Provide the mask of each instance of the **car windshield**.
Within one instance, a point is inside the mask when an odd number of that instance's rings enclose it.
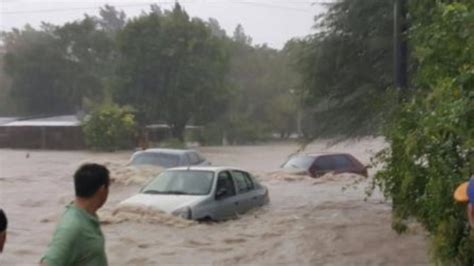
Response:
[[[149,194],[166,194],[189,195],[206,195],[210,193],[212,186],[214,177],[214,173],[210,171],[203,171],[184,170],[180,171],[168,171],[164,172],[152,180],[142,191],[142,193]]]
[[[131,165],[155,165],[167,168],[175,167],[179,165],[179,156],[173,154],[159,153],[144,152],[134,156],[132,160]]]
[[[311,165],[314,160],[314,158],[309,156],[297,156],[290,158],[283,166],[283,168],[287,168],[289,169],[293,168],[300,169],[308,169]]]

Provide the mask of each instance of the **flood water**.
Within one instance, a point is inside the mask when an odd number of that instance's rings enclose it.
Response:
[[[428,264],[427,247],[423,230],[414,225],[407,234],[400,236],[391,230],[390,205],[376,192],[374,196],[366,200],[365,189],[369,180],[363,180],[355,187],[354,180],[359,178],[350,175],[330,176],[319,179],[304,178],[290,179],[281,174],[267,174],[277,170],[287,156],[299,149],[296,143],[279,143],[253,146],[204,147],[198,149],[215,165],[236,166],[259,174],[263,184],[269,188],[271,203],[262,209],[256,210],[230,221],[209,224],[187,223],[178,220],[165,222],[153,216],[112,222],[103,225],[109,265],[423,265]],[[9,218],[8,238],[4,252],[0,257],[0,265],[36,265],[50,240],[58,217],[67,203],[73,198],[72,174],[79,165],[86,161],[107,162],[110,167],[120,167],[126,163],[132,152],[107,153],[47,151],[0,150],[0,205],[6,212]],[[351,153],[364,163],[369,163],[371,156],[385,145],[382,139],[363,139],[358,141],[348,141],[329,147],[327,141],[318,141],[307,147],[307,152],[330,151],[342,151]],[[119,202],[138,192],[140,185],[133,182],[119,183],[112,184],[110,197],[102,212],[104,216],[116,207]]]

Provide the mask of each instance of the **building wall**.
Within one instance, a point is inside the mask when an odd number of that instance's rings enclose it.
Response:
[[[62,150],[81,149],[85,149],[84,137],[81,128],[78,126],[55,127],[47,126],[49,127],[33,126],[17,126],[13,127],[7,126],[0,126],[0,148],[12,148],[35,149],[58,149]]]

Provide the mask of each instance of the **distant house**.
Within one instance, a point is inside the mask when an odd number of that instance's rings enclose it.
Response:
[[[37,149],[81,149],[85,148],[84,137],[80,126],[80,122],[75,115],[66,115],[62,116],[57,116],[33,118],[23,118],[19,119],[10,118],[10,122],[7,118],[0,118],[0,148],[14,148]]]
[[[29,118],[5,117],[0,117],[0,148],[27,149],[44,149],[69,150],[86,149],[85,140],[81,127],[81,123],[77,116],[73,115],[64,115],[62,116],[48,116]],[[159,142],[171,137],[170,128],[167,124],[151,124],[146,127],[146,140],[155,143]],[[195,126],[189,125],[185,127],[187,132],[201,130],[202,126]]]
[[[0,125],[2,125],[15,121],[21,119],[18,117],[0,117]]]

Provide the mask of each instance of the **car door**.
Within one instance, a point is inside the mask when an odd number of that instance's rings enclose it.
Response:
[[[249,189],[247,193],[248,198],[249,208],[253,208],[255,207],[262,206],[268,202],[268,191],[255,181],[254,177],[252,177],[250,173],[241,171],[243,174],[249,185]]]
[[[239,203],[237,208],[239,213],[243,213],[254,207],[257,203],[258,199],[257,195],[255,192],[255,186],[253,182],[247,173],[242,171],[235,170],[231,172],[236,185],[237,191],[237,196]]]
[[[317,177],[321,176],[329,172],[334,171],[335,171],[335,164],[331,155],[324,155],[316,158],[314,162],[310,169],[310,172],[312,176]]]
[[[338,154],[340,155],[333,155],[332,157],[334,161],[335,167],[335,171],[336,173],[353,172],[356,170],[354,164],[353,166],[352,160],[343,154]]]
[[[230,217],[235,217],[239,210],[238,210],[240,203],[238,198],[236,192],[235,184],[230,173],[227,171],[221,171],[218,175],[215,193],[215,206],[214,210],[212,214],[213,218],[218,220],[232,218]],[[227,190],[226,193],[222,195],[217,194],[223,189]]]

